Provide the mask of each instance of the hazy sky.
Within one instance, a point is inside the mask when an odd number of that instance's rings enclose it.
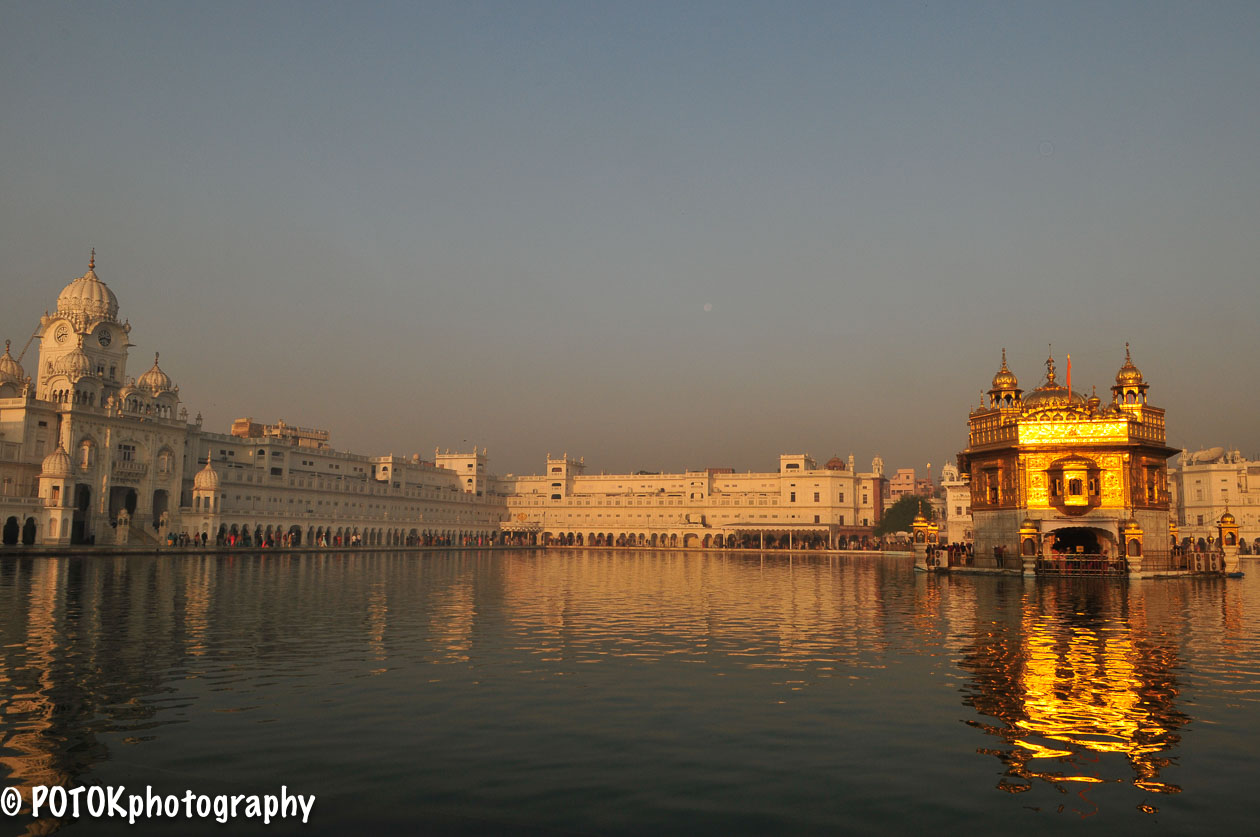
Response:
[[[591,470],[773,469],[781,452],[884,458],[889,467],[939,465],[966,445],[966,415],[998,368],[1002,346],[1025,390],[1040,383],[1049,342],[1061,362],[1071,352],[1075,389],[1108,391],[1129,340],[1177,447],[1230,446],[1260,456],[1257,332],[1260,296],[1260,3],[841,3],[835,2],[69,3],[0,1],[0,335],[22,345],[65,283],[84,272],[90,248],[134,329],[130,374],[143,372],[156,348],[189,409],[223,432],[237,415],[328,428],[337,448],[399,454],[488,445],[494,472],[540,472],[546,453],[584,455]]]

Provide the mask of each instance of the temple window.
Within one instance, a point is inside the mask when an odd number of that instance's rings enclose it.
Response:
[[[1082,481],[1078,478],[1069,480],[1069,492],[1074,496],[1078,496],[1082,494]]]

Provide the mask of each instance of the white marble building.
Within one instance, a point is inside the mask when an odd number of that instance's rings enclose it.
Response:
[[[434,452],[432,461],[418,456],[374,456],[334,450],[326,431],[238,419],[227,434],[204,429],[200,415],[190,422],[178,387],[155,356],[152,366],[137,377],[128,377],[131,324],[119,317],[118,297],[96,273],[94,253],[86,273],[65,285],[52,312],[43,315],[30,342],[14,356],[10,343],[0,358],[0,526],[3,545],[158,544],[177,534],[213,543],[367,545],[422,543],[484,543],[503,539],[695,546],[773,543],[844,545],[868,532],[882,514],[886,482],[878,455],[869,472],[856,473],[853,461],[834,458],[820,469],[807,454],[781,455],[778,471],[738,474],[722,468],[674,474],[586,475],[582,461],[548,458],[545,475],[498,478],[489,472],[486,450]],[[32,345],[38,359],[25,360]]]
[[[1239,539],[1252,554],[1260,554],[1260,461],[1249,460],[1238,451],[1217,447],[1193,452],[1183,451],[1169,471],[1169,486],[1180,543],[1202,548],[1219,538],[1218,522],[1227,511],[1233,515],[1239,527]]]

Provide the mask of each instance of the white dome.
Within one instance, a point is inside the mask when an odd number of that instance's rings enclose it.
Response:
[[[115,320],[118,312],[118,303],[116,295],[94,272],[94,253],[88,270],[85,274],[69,283],[58,296],[57,313],[63,315],[79,314],[106,320]]]
[[[22,367],[15,358],[13,358],[10,352],[10,340],[5,340],[5,352],[0,358],[0,383],[5,382],[22,383],[26,377]]]
[[[219,487],[219,477],[212,466],[208,455],[206,465],[194,476],[194,490],[216,491]]]
[[[158,361],[159,355],[155,352],[155,359],[153,367],[141,375],[135,384],[138,388],[146,390],[155,395],[168,391],[173,390],[173,383],[170,377],[159,368]]]
[[[80,334],[78,345],[68,353],[57,359],[53,363],[53,373],[65,375],[73,380],[92,375],[92,363],[82,349],[83,339]]]
[[[41,476],[62,478],[72,476],[72,467],[70,458],[63,446],[59,445],[57,449],[43,460]]]

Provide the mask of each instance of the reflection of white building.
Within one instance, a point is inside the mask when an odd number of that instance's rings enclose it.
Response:
[[[327,431],[240,419],[224,434],[203,429],[200,416],[190,423],[177,387],[155,358],[152,366],[137,377],[128,377],[131,324],[120,319],[117,296],[96,274],[94,255],[86,273],[68,283],[16,358],[9,344],[0,358],[0,526],[5,544],[156,543],[175,533],[279,542],[382,545],[498,537],[504,531],[533,536],[573,533],[671,538],[680,546],[728,542],[733,536],[832,542],[875,524],[883,511],[883,464],[876,456],[870,473],[855,474],[852,461],[831,460],[821,469],[805,455],[782,456],[778,472],[737,474],[720,468],[674,475],[584,475],[581,463],[549,458],[546,475],[499,478],[488,472],[486,451],[435,452],[434,458],[361,455],[332,449]],[[23,369],[26,351],[37,341],[38,359]]]
[[[1248,460],[1237,451],[1216,447],[1191,453],[1183,450],[1176,466],[1169,471],[1169,487],[1180,538],[1196,542],[1219,538],[1217,524],[1226,511],[1230,511],[1237,520],[1240,538],[1253,552],[1260,551],[1260,461]]]

